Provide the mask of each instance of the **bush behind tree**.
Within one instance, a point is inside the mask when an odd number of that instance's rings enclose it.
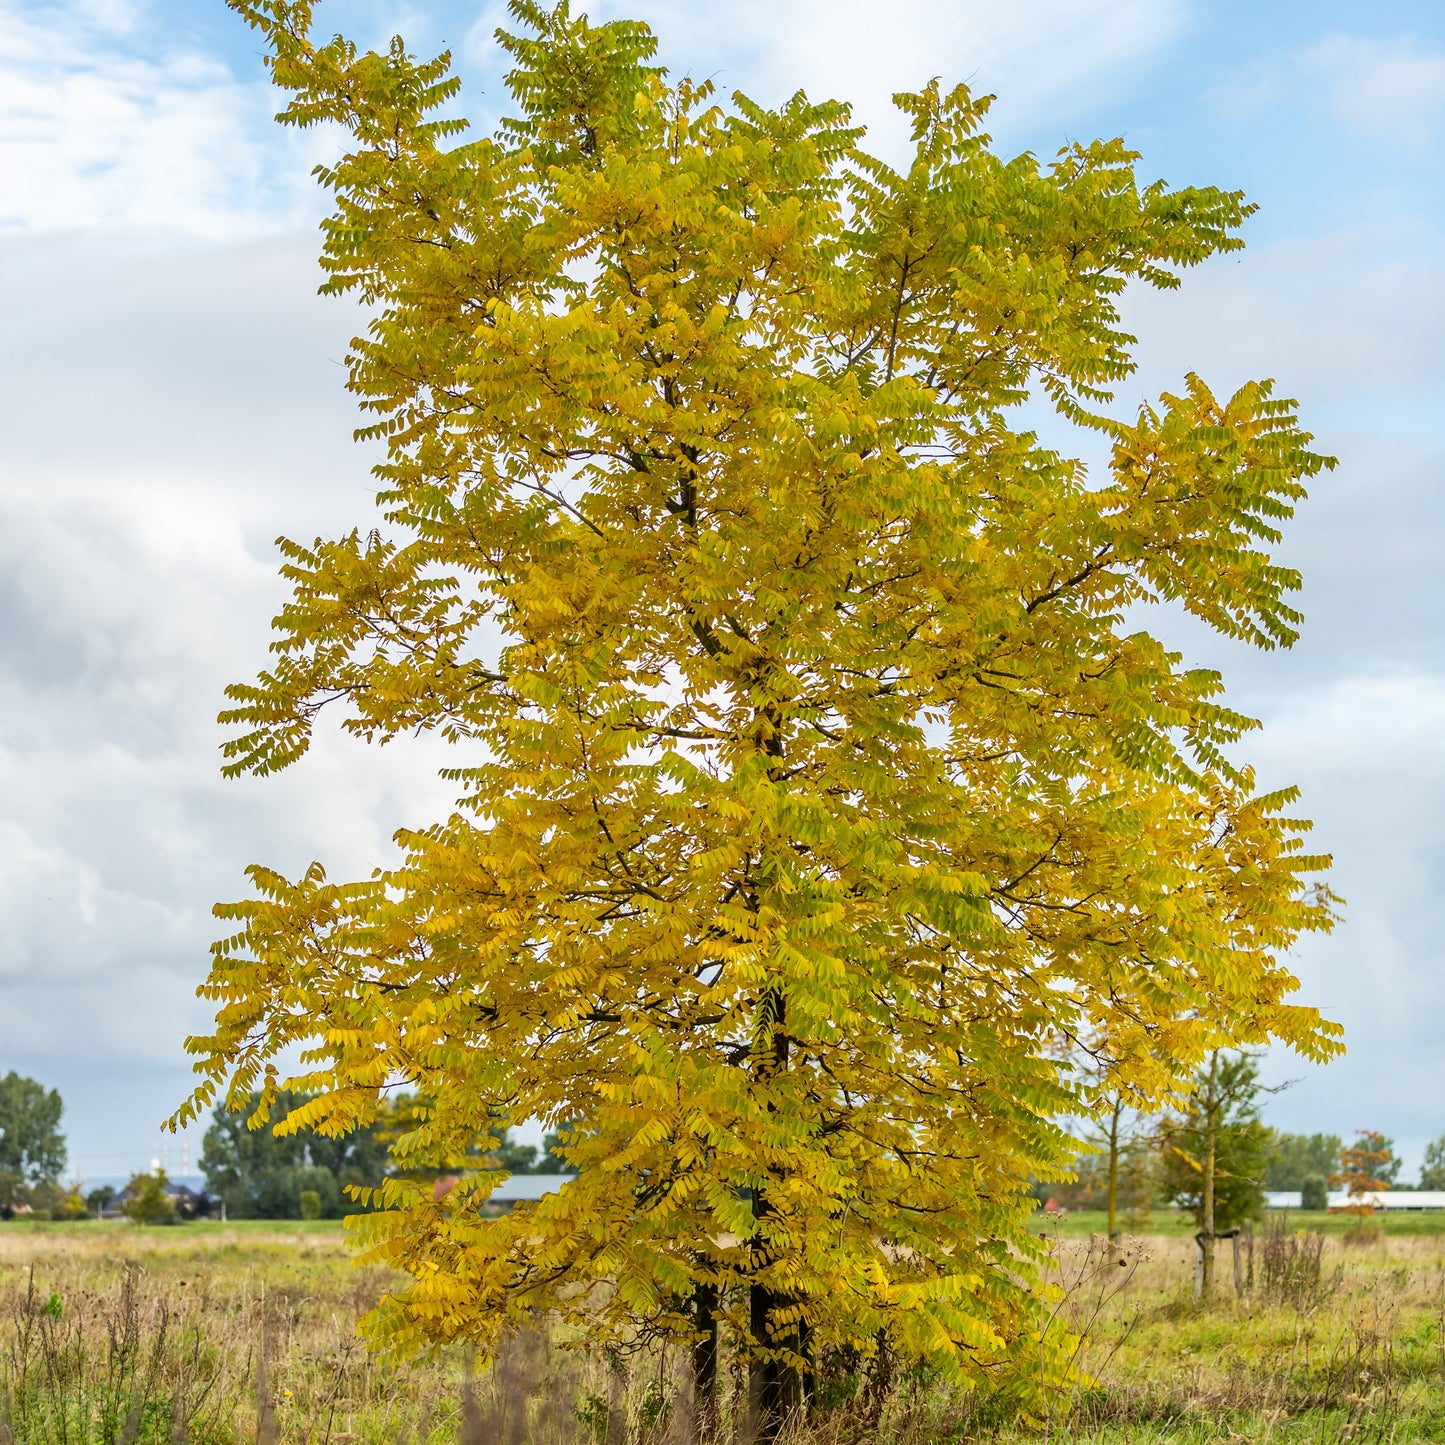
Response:
[[[1262,1089],[1258,1079],[1258,1060],[1252,1054],[1222,1052],[1213,1083],[1202,1069],[1183,1109],[1163,1117],[1158,1128],[1161,1182],[1164,1195],[1192,1214],[1199,1229],[1207,1228],[1205,1189],[1212,1115],[1213,1157],[1214,1230],[1220,1233],[1261,1217],[1264,1205],[1264,1182],[1271,1134],[1259,1117]]]
[[[126,1217],[141,1225],[159,1225],[178,1223],[179,1218],[174,1201],[166,1191],[169,1182],[164,1172],[156,1171],[134,1175],[126,1187],[122,1211]]]

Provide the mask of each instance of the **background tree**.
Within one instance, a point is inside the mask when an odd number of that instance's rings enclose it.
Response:
[[[39,1082],[12,1071],[0,1079],[0,1171],[9,1171],[20,1175],[31,1183],[57,1180],[65,1167],[67,1152],[60,1125],[64,1105],[58,1091],[45,1089]]]
[[[175,1224],[178,1218],[174,1202],[167,1192],[168,1179],[162,1171],[137,1174],[129,1182],[124,1192],[122,1210],[126,1217],[141,1225]]]
[[[254,1129],[247,1124],[260,1102],[259,1095],[253,1095],[240,1112],[217,1111],[203,1138],[200,1165],[208,1190],[224,1202],[229,1218],[300,1218],[300,1194],[311,1190],[321,1198],[323,1217],[334,1218],[357,1208],[343,1195],[346,1184],[375,1185],[387,1171],[386,1145],[381,1137],[384,1114],[367,1127],[339,1137],[327,1137],[308,1129],[278,1136],[268,1124]],[[286,1093],[279,1098],[279,1108],[289,1111],[304,1107],[309,1096]]]
[[[29,1205],[30,1194],[24,1175],[15,1169],[0,1168],[0,1219],[12,1219],[16,1211]]]
[[[1420,1188],[1424,1190],[1445,1190],[1445,1135],[1433,1141],[1425,1147],[1420,1178]]]
[[[1120,1164],[1122,1153],[1128,1137],[1125,1099],[1117,1094],[1110,1102],[1102,1133],[1106,1179],[1106,1227],[1108,1238],[1112,1241],[1118,1238],[1117,1216]]]
[[[1320,1174],[1312,1174],[1302,1177],[1300,1188],[1302,1209],[1312,1211],[1322,1211],[1328,1208],[1328,1176]]]
[[[1213,1285],[1215,1235],[1262,1215],[1264,1181],[1271,1133],[1259,1118],[1261,1087],[1258,1078],[1258,1060],[1250,1054],[1215,1051],[1197,1074],[1183,1110],[1162,1119],[1160,1130],[1162,1183],[1165,1194],[1193,1214],[1200,1235],[1204,1261],[1203,1292],[1207,1296]]]
[[[566,1121],[558,1128],[547,1132],[544,1136],[541,1155],[535,1173],[561,1173],[575,1175],[578,1171],[567,1159],[565,1145],[562,1141],[572,1126],[571,1121]]]
[[[1359,1130],[1353,1142],[1342,1150],[1340,1171],[1330,1180],[1331,1186],[1345,1190],[1349,1200],[1341,1211],[1366,1216],[1373,1213],[1374,1205],[1370,1196],[1389,1189],[1401,1166],[1401,1162],[1394,1152],[1393,1141],[1378,1131]]]
[[[86,1206],[92,1214],[98,1216],[104,1212],[117,1197],[117,1190],[111,1185],[102,1185],[88,1191],[85,1197]]]
[[[510,1174],[547,1174],[565,1171],[566,1167],[552,1151],[559,1144],[556,1132],[547,1134],[540,1149],[513,1138],[512,1128],[504,1123],[505,1111],[497,1110],[486,1131],[466,1143],[459,1158],[452,1160],[452,1166],[500,1171]],[[390,1159],[390,1151],[396,1143],[425,1125],[429,1110],[422,1101],[410,1094],[392,1095],[380,1109],[372,1128],[376,1141],[388,1151],[387,1173],[430,1183],[444,1173],[453,1173],[455,1169],[429,1165],[412,1154],[403,1168]]]
[[[544,1151],[535,1146],[525,1144],[513,1138],[510,1129],[503,1129],[494,1148],[489,1151],[491,1167],[506,1170],[510,1174],[533,1174],[547,1171]]]
[[[1153,1183],[1152,1140],[1146,1142],[1145,1114],[1136,1107],[1139,1100],[1120,1084],[1122,1062],[1107,1029],[1101,1029],[1084,1038],[1066,1038],[1063,1042],[1062,1059],[1078,1063],[1083,1097],[1091,1104],[1091,1118],[1083,1139],[1095,1154],[1082,1153],[1074,1166],[1080,1177],[1073,1187],[1050,1191],[1055,1199],[1071,1207],[1101,1208],[1106,1215],[1106,1232],[1111,1240],[1118,1239],[1121,1193],[1129,1193],[1131,1213],[1148,1201],[1137,1197],[1141,1190],[1149,1191]]]
[[[217,1111],[203,1139],[200,1166],[209,1190],[224,1202],[229,1218],[301,1218],[301,1195],[314,1192],[321,1201],[321,1217],[336,1218],[362,1208],[347,1194],[348,1186],[372,1187],[396,1172],[388,1154],[394,1141],[418,1127],[421,1120],[418,1103],[411,1095],[388,1098],[368,1125],[343,1135],[327,1136],[309,1128],[278,1134],[269,1123],[249,1127],[261,1101],[255,1092],[235,1111]],[[467,1153],[473,1167],[488,1167],[513,1173],[551,1173],[560,1166],[537,1148],[513,1140],[510,1130],[502,1126],[472,1145]],[[278,1116],[292,1113],[310,1102],[310,1096],[287,1091],[278,1095],[275,1106]],[[411,1179],[430,1182],[447,1170],[421,1167],[409,1171]]]
[[[1109,1071],[1106,1067],[1099,1076],[1092,1126],[1084,1131],[1083,1142],[1089,1147],[1075,1160],[1076,1182],[1046,1187],[1046,1194],[1068,1208],[1097,1209],[1104,1213],[1108,1238],[1119,1238],[1121,1211],[1134,1215],[1147,1208],[1158,1188],[1154,1132],[1147,1122],[1148,1116],[1131,1107],[1128,1097],[1109,1088]]]
[[[205,993],[218,1007],[215,1032],[191,1042],[203,1080],[183,1119],[217,1097],[272,1109],[283,1084],[312,1096],[278,1126],[339,1137],[372,1121],[380,1090],[397,1079],[429,1102],[390,1151],[403,1176],[381,1184],[367,1239],[414,1282],[372,1321],[373,1336],[404,1347],[460,1337],[487,1343],[519,1313],[553,1307],[601,1339],[664,1335],[692,1345],[702,1415],[715,1389],[721,1325],[745,1358],[753,1434],[771,1435],[797,1406],[820,1353],[888,1345],[956,1379],[1036,1392],[1042,1310],[1026,1187],[1067,1168],[1069,1142],[1056,1120],[1086,1112],[1057,1040],[1107,1031],[1132,1095],[1159,1100],[1213,1049],[1277,1038],[1319,1059],[1337,1044],[1278,959],[1300,933],[1331,922],[1284,794],[1259,795],[1227,750],[1251,724],[1220,701],[1221,683],[1140,629],[1139,607],[1167,599],[1218,632],[1268,648],[1294,640],[1296,576],[1269,554],[1310,477],[1327,463],[1266,383],[1217,398],[1199,377],[1123,420],[1106,410],[1110,387],[1134,368],[1115,302],[1130,282],[1172,288],[1180,269],[1232,248],[1248,208],[1238,194],[1141,181],[1122,141],[1069,146],[1050,163],[996,156],[981,130],[987,102],[935,84],[899,99],[914,145],[902,170],[868,155],[844,105],[794,98],[776,109],[662,77],[649,30],[514,0],[508,84],[517,113],[493,138],[464,139],[447,61],[313,41],[306,0],[232,0],[264,39],[293,124],[340,123],[348,155],[321,173],[337,198],[323,257],[330,292],[356,291],[375,320],[349,353],[350,381],[386,447],[378,517],[339,539],[282,545],[291,590],[268,671],[230,692],[230,769],[266,773],[301,758],[320,709],[373,742],[432,728],[457,746],[458,806],[445,822],[401,833],[402,863],[354,884],[253,869],[254,897],[228,906]],[[529,1117],[566,1131],[573,1180],[537,1204],[489,1221],[474,1207],[498,1178],[469,1151],[495,1124]],[[1099,475],[1013,426],[1031,393],[1111,450]],[[469,1166],[442,1201],[418,1171]],[[275,1061],[301,1048],[309,1065],[285,1082]]]
[[[1303,1189],[1305,1179],[1311,1176],[1327,1179],[1340,1171],[1341,1137],[1330,1134],[1294,1134],[1271,1129],[1264,1186],[1270,1190],[1293,1191]]]
[[[1121,1118],[1117,1155],[1111,1172],[1107,1135],[1093,1133],[1088,1140],[1097,1150],[1080,1154],[1074,1166],[1076,1177],[1073,1181],[1039,1183],[1035,1194],[1043,1203],[1051,1199],[1069,1210],[1102,1211],[1108,1222],[1112,1172],[1115,1233],[1119,1231],[1121,1221],[1128,1223],[1139,1218],[1159,1196],[1157,1140],[1152,1129],[1143,1127],[1143,1119]]]
[[[1399,1176],[1403,1167],[1403,1162],[1396,1149],[1394,1140],[1387,1136],[1379,1135],[1371,1137],[1377,1138],[1379,1146],[1386,1152],[1387,1157],[1376,1165],[1375,1172],[1377,1178],[1383,1181],[1384,1189],[1397,1189],[1401,1187]]]
[[[78,1186],[65,1187],[55,1181],[45,1180],[30,1188],[29,1200],[34,1217],[64,1221],[89,1219],[89,1210]]]

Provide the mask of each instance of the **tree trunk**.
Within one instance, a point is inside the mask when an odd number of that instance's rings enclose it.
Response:
[[[773,1358],[761,1358],[755,1352],[749,1362],[747,1445],[772,1445],[790,1419],[802,1409],[804,1402],[803,1375],[795,1365]],[[769,1329],[769,1323],[778,1311],[794,1303],[790,1296],[755,1282],[750,1289],[750,1331],[755,1342],[801,1350],[796,1327],[789,1326],[785,1335]]]
[[[1115,1098],[1110,1122],[1107,1191],[1107,1230],[1109,1241],[1114,1242],[1118,1239],[1117,1216],[1117,1206],[1119,1163],[1119,1124],[1123,1100]]]
[[[1210,1296],[1214,1278],[1215,1248],[1215,1174],[1218,1118],[1218,1050],[1210,1055],[1209,1089],[1205,1107],[1206,1132],[1205,1149],[1203,1162],[1202,1235],[1201,1245],[1203,1254],[1201,1282],[1201,1296],[1206,1299]]]
[[[692,1348],[693,1404],[696,1438],[700,1445],[712,1445],[716,1438],[719,1420],[717,1387],[719,1350],[718,1323],[718,1292],[715,1285],[703,1284],[696,1289],[693,1300],[696,1325],[701,1335]]]
[[[753,1191],[753,1215],[760,1228],[751,1252],[749,1296],[749,1328],[753,1352],[749,1361],[746,1445],[772,1445],[790,1418],[801,1406],[803,1390],[802,1376],[796,1366],[759,1353],[789,1347],[801,1354],[798,1324],[776,1325],[777,1316],[796,1303],[791,1295],[761,1282],[760,1277],[772,1262],[772,1253],[761,1228],[773,1212],[765,1185]],[[769,1081],[788,1068],[789,1043],[786,1031],[786,1001],[780,991],[769,988],[761,1002],[761,1014],[771,1032],[771,1041],[759,1040],[757,1077]]]

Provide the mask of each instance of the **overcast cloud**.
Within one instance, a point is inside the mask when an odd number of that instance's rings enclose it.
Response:
[[[0,1061],[63,1090],[75,1170],[92,1178],[141,1168],[160,1148],[156,1124],[187,1092],[182,1036],[207,1021],[192,992],[205,970],[213,900],[243,894],[242,867],[261,859],[291,871],[320,856],[335,875],[359,873],[386,857],[393,828],[432,817],[447,801],[427,746],[370,750],[325,737],[303,767],[262,782],[219,779],[215,715],[224,683],[255,672],[281,595],[271,541],[364,523],[371,489],[340,367],[355,313],[315,296],[318,198],[307,175],[331,139],[280,131],[252,38],[217,0],[0,0],[0,712]],[[1305,995],[1347,1025],[1350,1055],[1274,1101],[1270,1116],[1288,1128],[1391,1131],[1413,1155],[1445,1126],[1438,1088],[1445,981],[1445,691],[1441,380],[1445,309],[1440,176],[1445,126],[1445,30],[1435,5],[1393,5],[1383,20],[1334,3],[1250,6],[1179,0],[899,0],[726,0],[607,2],[594,15],[636,14],[657,26],[668,64],[773,101],[799,87],[851,99],[885,151],[900,141],[887,96],[938,74],[999,93],[993,127],[1003,146],[1049,153],[1070,137],[1124,133],[1171,182],[1239,184],[1264,205],[1245,252],[1192,273],[1181,293],[1130,298],[1142,363],[1124,405],[1198,370],[1220,391],[1256,375],[1274,375],[1341,467],[1319,482],[1284,551],[1306,573],[1307,634],[1291,655],[1248,655],[1166,619],[1179,643],[1224,668],[1239,700],[1265,721],[1246,749],[1270,784],[1297,781],[1349,907],[1344,926],[1298,951]],[[466,110],[486,123],[506,108],[490,34],[502,10],[458,1],[335,0],[320,19],[378,42],[397,27],[422,47],[451,43],[471,87]],[[1308,1072],[1278,1060],[1277,1078]]]

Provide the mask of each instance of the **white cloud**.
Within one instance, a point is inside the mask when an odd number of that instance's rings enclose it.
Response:
[[[1445,52],[1424,49],[1404,41],[1357,34],[1334,33],[1293,52],[1253,56],[1218,82],[1211,94],[1223,113],[1237,120],[1256,120],[1273,107],[1286,105],[1316,117],[1330,117],[1351,139],[1388,142],[1391,146],[1422,150],[1437,136],[1445,119]]]
[[[0,440],[0,870],[0,1061],[62,1086],[77,1154],[94,1173],[115,1128],[148,1158],[151,1125],[186,1094],[189,1074],[180,1043],[207,1020],[192,991],[206,972],[213,900],[245,896],[244,865],[261,860],[294,874],[319,856],[335,877],[362,876],[392,855],[391,830],[443,814],[454,789],[436,780],[437,751],[422,740],[377,751],[325,732],[307,763],[276,779],[227,782],[218,775],[222,687],[264,666],[269,620],[282,598],[271,541],[282,530],[306,537],[366,520],[372,490],[339,363],[357,318],[345,305],[316,298],[312,242],[265,241],[231,247],[192,244],[163,251],[98,236],[0,238],[0,388],[8,418]],[[133,1083],[145,1100],[124,1123],[106,1101]]]
[[[180,1039],[206,1017],[192,996],[217,927],[209,912],[212,899],[245,896],[244,865],[262,860],[294,875],[316,856],[338,877],[362,876],[394,854],[389,834],[401,823],[425,823],[444,810],[453,790],[436,780],[438,749],[413,743],[376,751],[324,731],[306,765],[269,783],[223,781],[218,774],[221,731],[213,721],[225,682],[250,674],[260,660],[277,590],[272,561],[249,552],[236,520],[213,493],[193,493],[161,464],[152,480],[78,477],[39,488],[0,486],[1,690],[9,701],[0,723],[0,910],[7,922],[0,944],[0,1056],[72,1048],[81,1015],[92,1087],[115,1065],[170,1063],[177,1091],[185,1087]]]
[[[1273,1065],[1278,1076],[1304,1076],[1302,1084],[1270,1108],[1283,1126],[1345,1133],[1374,1126],[1420,1141],[1445,1131],[1438,1101],[1438,1021],[1445,1006],[1445,973],[1439,968],[1445,906],[1445,678],[1422,674],[1349,678],[1289,699],[1250,746],[1268,786],[1294,780],[1304,789],[1301,811],[1316,821],[1309,847],[1334,853],[1333,883],[1346,896],[1345,921],[1333,936],[1308,940],[1292,961],[1305,986],[1301,996],[1346,1026],[1347,1055],[1321,1072],[1281,1058]]]
[[[63,0],[38,8],[0,0],[0,173],[6,177],[0,196],[0,230],[104,229],[233,238],[293,225],[314,206],[306,161],[326,144],[320,133],[281,133],[274,123],[275,95],[261,78],[238,82],[218,59],[195,50],[166,47],[153,54],[125,48],[119,41],[136,27],[138,10],[123,0]]]
[[[1177,36],[1189,13],[1184,0],[987,0],[964,5],[952,0],[742,0],[702,7],[687,0],[607,0],[587,7],[595,21],[625,17],[646,20],[659,35],[662,58],[673,73],[714,78],[723,94],[741,88],[763,103],[777,103],[801,87],[815,99],[834,98],[852,101],[856,118],[869,126],[873,145],[885,154],[897,151],[907,132],[890,103],[895,90],[916,90],[937,74],[946,84],[965,79],[977,93],[998,92],[997,122],[1012,127],[1043,120],[1061,124],[1079,105]],[[501,69],[492,33],[499,26],[511,29],[504,6],[493,4],[472,27],[463,50],[475,64]]]
[[[1445,279],[1440,268],[1441,236],[1418,227],[1372,225],[1251,248],[1188,273],[1179,292],[1161,293],[1138,287],[1127,296],[1125,323],[1138,334],[1142,371],[1120,388],[1122,407],[1166,389],[1178,391],[1185,371],[1195,370],[1222,396],[1250,377],[1274,377],[1278,395],[1298,397],[1304,424],[1340,465],[1310,481],[1310,495],[1287,530],[1281,558],[1303,572],[1306,622],[1302,639],[1292,654],[1259,654],[1178,623],[1177,632],[1204,662],[1224,667],[1227,682],[1244,688],[1244,707],[1269,711],[1295,689],[1314,691],[1325,681],[1380,670],[1420,670],[1445,676],[1445,637],[1438,623],[1445,605],[1445,571],[1438,566],[1439,530],[1445,491],[1445,435],[1437,402],[1445,374],[1438,338],[1445,327]]]
[[[47,979],[56,982],[93,977],[128,960],[139,942],[154,948],[176,930],[176,911],[157,901],[108,884],[92,864],[38,838],[15,821],[0,820],[0,908],[7,921],[7,941],[0,963],[0,980],[11,987],[35,973],[35,964],[43,964]],[[0,775],[12,784],[10,760],[0,757]]]
[[[0,175],[0,231],[98,229],[230,239],[295,228],[318,211],[310,165],[335,151],[335,138],[324,130],[282,131],[272,120],[279,98],[258,73],[239,81],[215,55],[168,42],[135,0],[0,0]],[[905,129],[888,100],[893,89],[917,87],[936,73],[1002,94],[996,121],[1005,128],[1042,117],[1062,125],[1066,108],[1163,46],[1179,30],[1184,0],[1100,0],[1082,5],[1055,0],[961,6],[942,0],[901,0],[886,8],[861,0],[798,0],[785,7],[753,0],[699,8],[676,0],[614,1],[595,11],[638,14],[654,23],[675,69],[716,75],[724,90],[739,85],[775,101],[802,84],[814,95],[850,98],[884,152],[899,145]],[[490,34],[505,14],[495,6],[473,25],[464,49],[489,72],[500,60]],[[393,11],[362,26],[368,38],[381,43],[396,28],[424,40],[433,26]],[[466,102],[499,109],[502,97],[491,86],[489,93]]]
[[[1324,82],[1332,112],[1346,124],[1368,136],[1422,147],[1437,135],[1445,118],[1445,52],[1424,51],[1401,42],[1390,42],[1357,35],[1333,35],[1308,48],[1301,58],[1306,71]]]
[[[241,895],[243,864],[264,859],[292,872],[319,855],[337,876],[354,876],[388,855],[391,827],[436,816],[448,800],[428,745],[375,750],[327,736],[302,766],[273,780],[223,783],[216,774],[220,688],[263,663],[268,619],[281,597],[269,541],[279,530],[304,537],[365,521],[371,490],[340,365],[357,313],[315,298],[314,240],[271,236],[315,210],[308,160],[329,142],[275,129],[276,93],[196,50],[138,48],[144,7],[122,0],[71,0],[38,8],[0,0],[0,210],[21,233],[0,237],[0,391],[8,412],[0,443],[0,711],[0,1057],[63,1087],[79,1156],[99,1159],[109,1137],[141,1139],[187,1087],[179,1039],[205,1017],[190,990],[204,972],[211,900]],[[1230,669],[1268,725],[1249,745],[1269,783],[1299,780],[1350,907],[1344,928],[1298,951],[1308,995],[1350,1026],[1352,1055],[1270,1110],[1308,1129],[1374,1124],[1423,1137],[1441,1132],[1433,1107],[1445,858],[1445,661],[1439,657],[1441,453],[1433,407],[1445,310],[1433,235],[1404,231],[1387,215],[1379,225],[1252,251],[1190,275],[1181,295],[1130,297],[1152,388],[1195,366],[1222,386],[1269,371],[1301,398],[1324,446],[1345,458],[1292,533],[1314,624],[1297,653]],[[860,116],[890,133],[888,93],[939,74],[1001,93],[998,129],[1062,127],[1086,100],[1129,85],[1184,25],[1185,0],[839,3],[743,0],[706,8],[672,0],[607,0],[594,14],[640,13],[658,27],[670,65],[775,101],[796,87],[858,100]],[[473,63],[495,67],[491,13],[473,27]],[[1377,46],[1349,105],[1378,91]],[[1429,113],[1415,67],[1399,86]]]
[[[1187,273],[1179,293],[1137,287],[1129,293],[1126,321],[1140,336],[1139,354],[1147,367],[1147,384],[1178,384],[1185,368],[1201,371],[1219,389],[1236,386],[1248,377],[1275,376],[1284,392],[1357,426],[1366,407],[1408,408],[1421,425],[1433,430],[1438,419],[1432,405],[1445,370],[1438,339],[1445,326],[1445,279],[1440,266],[1441,235],[1420,227],[1361,223],[1344,230],[1255,246]]]

